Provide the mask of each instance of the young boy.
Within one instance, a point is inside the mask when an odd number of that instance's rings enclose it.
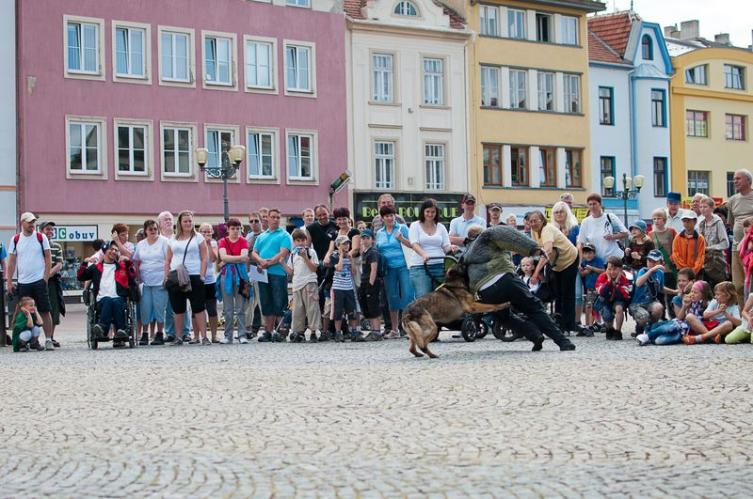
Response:
[[[348,256],[351,247],[351,243],[347,236],[338,236],[335,242],[336,251],[330,256],[330,262],[334,267],[332,286],[334,296],[333,305],[333,319],[336,331],[335,336],[335,342],[344,342],[343,327],[343,314],[348,314],[351,331],[350,335],[353,342],[361,342],[365,340],[361,332],[356,329],[357,323],[355,316],[356,308],[355,289],[351,266],[351,260]]]
[[[677,274],[677,288],[673,293],[674,295],[671,300],[671,304],[673,308],[674,316],[678,314],[683,304],[683,298],[689,285],[691,287],[696,280],[696,275],[692,268],[681,268]]]
[[[688,211],[682,215],[683,231],[675,237],[672,247],[672,253],[671,258],[677,268],[682,268],[687,267],[692,268],[696,275],[700,275],[704,265],[706,244],[703,235],[700,235],[696,229],[697,216],[694,212]]]
[[[595,285],[598,296],[594,307],[600,314],[607,325],[606,340],[622,340],[622,334],[621,330],[624,319],[624,311],[630,296],[630,284],[623,272],[623,261],[621,257],[613,256],[608,258],[606,271],[598,277]]]
[[[648,313],[645,318],[645,322],[640,323],[645,332],[635,337],[641,347],[651,344],[660,345],[669,345],[681,343],[684,330],[680,321],[675,319],[669,320],[662,320],[664,313],[664,306],[657,301],[652,303],[648,306]]]
[[[42,319],[36,308],[34,299],[30,297],[22,297],[18,303],[12,335],[12,344],[14,352],[27,351],[31,348],[38,351],[43,351],[46,349],[40,344],[39,339],[42,329]]]
[[[364,229],[361,233],[361,254],[362,264],[361,281],[358,293],[359,302],[364,318],[368,319],[370,324],[370,331],[364,340],[369,341],[380,341],[383,339],[380,329],[380,319],[381,315],[380,302],[380,296],[382,285],[382,281],[378,274],[379,260],[380,258],[377,250],[373,245],[373,232],[369,229]]]
[[[651,250],[646,257],[646,266],[637,271],[632,301],[628,308],[632,316],[636,322],[636,331],[630,335],[635,337],[643,333],[644,325],[648,323],[649,319],[649,310],[650,306],[658,302],[657,298],[664,289],[664,275],[663,256],[659,250]]]
[[[305,342],[306,322],[310,331],[309,342],[314,343],[318,341],[318,332],[321,326],[321,314],[319,306],[319,296],[317,278],[318,258],[315,251],[308,247],[308,235],[303,229],[295,229],[291,235],[293,242],[293,249],[287,263],[282,265],[288,274],[292,276],[293,301],[291,331],[289,342]]]
[[[605,268],[604,262],[596,256],[595,248],[592,243],[587,242],[582,245],[582,257],[579,272],[582,279],[584,290],[584,306],[586,327],[579,331],[576,336],[585,336],[589,337],[593,336],[594,323],[593,310],[594,303],[598,295],[596,288],[596,282],[600,274],[604,272]]]

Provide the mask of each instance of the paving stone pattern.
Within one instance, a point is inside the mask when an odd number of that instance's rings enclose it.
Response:
[[[412,359],[403,340],[355,344],[268,344],[193,346],[87,350],[81,331],[83,314],[74,312],[59,335],[64,348],[54,352],[11,354],[9,347],[0,352],[0,374],[5,381],[0,390],[0,497],[200,497],[562,497],[632,496],[641,497],[753,496],[753,480],[749,479],[753,449],[751,381],[753,346],[638,347],[633,341],[606,342],[603,337],[576,340],[577,352],[560,352],[548,341],[542,353],[530,353],[528,343],[505,344],[490,337],[470,344],[443,334],[443,342],[433,347],[440,360]]]

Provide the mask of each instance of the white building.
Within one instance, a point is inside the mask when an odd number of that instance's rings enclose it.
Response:
[[[15,2],[11,0],[0,0],[0,67],[5,68],[0,74],[0,155],[4,160],[4,164],[0,171],[0,240],[6,247],[12,235],[16,231],[17,224],[16,199],[17,173],[16,132],[16,81]]]
[[[656,24],[642,21],[633,11],[596,16],[589,19],[590,96],[592,107],[596,112],[592,113],[592,185],[600,186],[606,207],[615,212],[622,213],[624,200],[615,197],[623,188],[623,175],[633,178],[639,174],[646,178],[639,195],[628,202],[628,218],[650,219],[652,210],[665,204],[671,176],[669,93],[669,81],[673,70],[661,28]],[[608,176],[616,177],[616,186],[607,190],[602,180]]]
[[[399,212],[413,220],[416,206],[424,197],[434,197],[441,203],[446,218],[458,207],[458,194],[468,190],[466,50],[471,34],[460,16],[449,8],[431,0],[345,0],[345,8],[347,19],[346,46],[349,132],[348,157],[353,176],[355,218],[370,219],[375,213],[377,195],[390,191],[396,198]]]

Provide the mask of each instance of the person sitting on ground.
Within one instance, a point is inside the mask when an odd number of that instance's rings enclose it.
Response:
[[[315,251],[308,246],[308,236],[305,230],[297,229],[292,232],[293,246],[290,257],[283,266],[287,273],[292,276],[293,307],[292,311],[291,332],[289,336],[289,342],[303,342],[305,338],[306,322],[310,331],[309,342],[314,343],[318,342],[318,334],[321,328],[321,314],[319,302],[319,294],[317,280],[317,270],[319,261]]]
[[[651,344],[658,345],[669,345],[681,343],[683,335],[683,327],[680,321],[676,319],[666,320],[662,320],[664,313],[664,307],[659,301],[651,303],[648,307],[648,313],[644,321],[641,325],[645,332],[635,337],[641,347]]]
[[[663,256],[659,250],[652,250],[647,256],[647,266],[640,269],[636,275],[632,300],[628,308],[632,317],[636,322],[636,331],[631,334],[634,338],[643,332],[643,324],[647,323],[649,318],[649,310],[653,304],[660,303],[658,298],[664,287],[664,275]]]
[[[732,282],[724,281],[714,286],[714,298],[710,302],[701,316],[690,314],[686,315],[685,320],[690,329],[690,333],[683,337],[683,342],[687,344],[714,343],[721,343],[723,338],[742,323],[737,300],[737,292]]]
[[[680,321],[683,327],[683,341],[685,343],[684,336],[692,333],[690,326],[685,319],[690,316],[701,317],[706,309],[710,299],[712,298],[712,290],[707,282],[701,280],[697,280],[692,284],[687,287],[683,296],[681,308],[677,310],[677,315],[676,320]]]
[[[602,260],[596,256],[595,247],[590,242],[586,242],[581,245],[582,251],[582,257],[579,272],[583,283],[584,293],[584,309],[586,326],[575,335],[577,336],[592,337],[596,326],[594,320],[594,304],[598,296],[596,289],[596,283],[598,278],[605,270],[606,266]]]
[[[380,317],[381,313],[380,304],[380,298],[382,286],[382,280],[379,274],[379,263],[380,257],[376,248],[373,244],[373,233],[370,229],[366,229],[361,232],[361,253],[362,263],[361,282],[358,292],[359,303],[363,317],[369,321],[370,327],[370,333],[365,337],[365,341],[380,341],[383,339],[380,329]]]
[[[677,289],[673,291],[673,295],[671,300],[671,304],[674,310],[674,315],[676,318],[678,311],[682,308],[684,295],[689,292],[689,287],[692,287],[696,280],[696,274],[691,268],[682,268],[677,273]],[[665,277],[665,285],[666,283],[666,275]]]
[[[753,343],[753,335],[751,332],[751,327],[753,315],[753,293],[750,293],[745,303],[741,315],[741,324],[723,338],[726,344],[739,344],[748,342]]]
[[[33,298],[26,296],[20,299],[16,307],[12,339],[13,352],[25,351],[29,351],[30,348],[39,351],[43,351],[46,349],[39,343],[39,338],[42,332],[43,319],[36,308],[35,303]]]
[[[653,241],[647,237],[647,224],[642,220],[638,219],[629,226],[629,230],[631,237],[628,247],[625,250],[625,256],[624,260],[626,265],[636,272],[647,265],[647,256],[655,247]]]
[[[343,325],[343,315],[347,316],[350,327],[350,339],[354,342],[363,342],[364,338],[361,332],[357,330],[355,284],[351,268],[351,243],[346,234],[337,237],[335,243],[337,251],[330,255],[330,264],[334,266],[334,270],[332,287],[333,293],[333,319],[336,332],[335,342],[345,342],[343,330],[348,333],[347,324]]]
[[[607,263],[607,269],[597,278],[596,289],[599,296],[594,306],[607,325],[606,340],[622,340],[622,327],[624,319],[624,312],[630,299],[630,284],[623,271],[623,259],[616,256],[609,256]]]
[[[700,274],[704,266],[705,246],[705,238],[697,232],[695,228],[696,224],[696,215],[691,211],[687,211],[682,217],[682,221],[684,229],[674,240],[672,254],[671,258],[677,268],[683,268],[688,267],[693,269],[697,276]]]

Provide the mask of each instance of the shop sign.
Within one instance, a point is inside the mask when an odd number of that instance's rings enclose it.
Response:
[[[580,224],[589,214],[589,209],[586,207],[573,207],[571,210]],[[545,213],[547,220],[551,220],[551,215],[552,207],[547,207]]]
[[[61,242],[90,242],[96,240],[98,237],[98,227],[95,225],[70,226],[66,225],[60,225],[55,227],[54,226],[53,240]]]
[[[430,192],[418,192],[414,193],[391,193],[395,200],[396,211],[409,223],[417,219],[420,206],[425,199],[430,198],[437,200],[439,212],[439,219],[444,223],[448,224],[451,219],[459,216],[461,212],[460,203],[461,193],[455,193],[451,194]],[[373,218],[379,214],[377,199],[384,192],[354,192],[354,220],[363,220],[370,223]]]

